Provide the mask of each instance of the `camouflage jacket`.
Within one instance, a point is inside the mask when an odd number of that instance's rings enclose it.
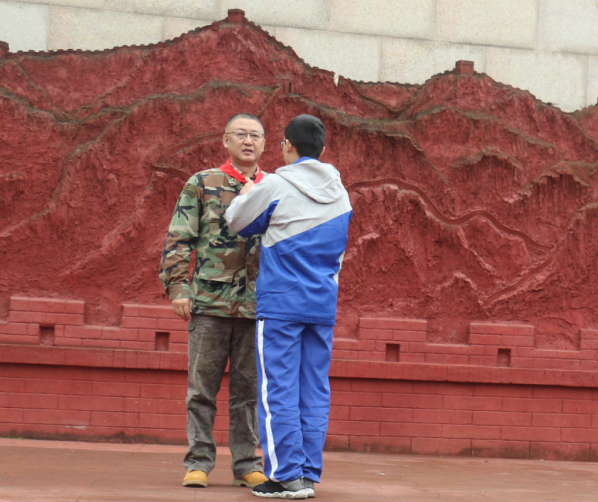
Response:
[[[246,239],[231,231],[223,217],[223,213],[242,188],[242,183],[216,168],[197,173],[188,180],[178,200],[168,232],[162,256],[159,275],[170,299],[192,298],[193,302],[193,313],[227,317],[255,318],[255,286],[258,272],[260,236],[256,235]],[[189,281],[189,268],[191,253],[196,248],[196,261],[191,283]]]

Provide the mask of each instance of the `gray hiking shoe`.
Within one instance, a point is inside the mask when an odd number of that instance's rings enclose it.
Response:
[[[308,498],[315,498],[314,481],[308,478],[302,477],[301,479],[303,483],[303,487],[306,492],[307,492],[308,496]]]

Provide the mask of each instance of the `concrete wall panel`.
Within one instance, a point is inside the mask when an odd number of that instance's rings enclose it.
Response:
[[[202,19],[216,19],[218,14],[217,3],[215,0],[195,0],[191,1],[187,0],[37,0],[36,3],[43,4],[69,7],[90,8],[88,9],[114,11],[177,17],[184,17]],[[15,0],[24,3],[32,3],[31,0]]]
[[[14,2],[0,1],[0,40],[9,43],[11,52],[32,50],[41,51],[47,50],[48,38],[48,29],[49,7],[41,5],[25,4]]]
[[[209,20],[186,19],[182,18],[164,18],[164,34],[163,39],[167,40],[176,38],[183,34],[195,29],[201,27],[211,24],[213,22]]]
[[[216,19],[218,15],[217,3],[213,0],[195,0],[191,1],[187,0],[105,0],[107,10],[111,10],[144,14],[202,19]]]
[[[598,56],[590,56],[588,63],[588,76],[587,85],[586,102],[586,106],[589,106],[598,104]]]
[[[52,7],[50,12],[49,49],[68,49],[75,48],[87,50],[98,50],[125,45],[138,45],[154,43],[161,41],[163,37],[164,19],[159,17],[139,15],[135,14],[62,7]]]
[[[485,48],[456,44],[400,39],[384,38],[382,44],[382,51],[380,69],[380,80],[404,83],[423,83],[435,74],[453,69],[457,60],[474,60],[476,71],[483,72],[485,67]]]
[[[50,5],[65,6],[105,10],[107,9],[107,0],[36,0],[35,2],[32,0],[13,0],[16,2],[30,4],[34,3],[39,4]]]
[[[486,62],[485,73],[498,82],[509,84],[511,77],[511,70],[510,66],[511,54],[511,50],[506,48],[488,47],[486,49]]]
[[[540,8],[539,23],[539,50],[574,52],[580,52],[598,54],[598,2],[594,0],[543,0]]]
[[[221,0],[219,19],[225,18],[228,10],[236,8],[244,10],[248,19],[254,23],[298,28],[327,29],[329,13],[329,0],[305,0],[301,2],[290,0],[262,0],[258,2],[247,0]]]
[[[535,48],[536,44],[538,0],[436,0],[436,40],[444,41],[513,47],[530,48]]]
[[[332,71],[348,78],[365,81],[378,81],[379,77],[380,57],[380,37],[365,36],[307,30],[302,30],[287,28],[277,28],[269,31],[281,42],[292,47],[302,59],[313,66]]]
[[[570,112],[585,106],[586,102],[586,62],[587,56],[574,55],[506,49],[489,49],[487,53],[486,73],[494,79],[521,89],[527,90],[543,101],[552,103],[564,110]]]
[[[331,0],[330,9],[330,20],[329,29],[335,31],[413,38],[434,39],[434,29],[435,2],[431,0],[395,0],[391,2],[384,0],[365,0],[358,2],[351,0]]]

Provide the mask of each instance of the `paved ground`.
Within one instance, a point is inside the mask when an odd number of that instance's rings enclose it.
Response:
[[[209,477],[209,487],[204,489],[183,488],[180,484],[184,473],[181,461],[186,448],[179,446],[106,444],[12,439],[0,439],[0,502],[32,501],[47,502],[104,502],[204,500],[209,501],[258,501],[248,489],[231,487],[230,458],[227,448],[219,448],[217,466]],[[324,481],[316,487],[316,498],[323,501],[426,502],[573,502],[598,501],[598,464],[592,463],[520,460],[455,458],[349,453],[326,453]]]

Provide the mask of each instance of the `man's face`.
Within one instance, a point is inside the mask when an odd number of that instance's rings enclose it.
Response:
[[[223,139],[223,144],[228,150],[233,165],[237,167],[251,167],[256,165],[264,149],[265,142],[263,129],[258,122],[250,119],[242,118],[237,118],[230,124],[225,132]]]

